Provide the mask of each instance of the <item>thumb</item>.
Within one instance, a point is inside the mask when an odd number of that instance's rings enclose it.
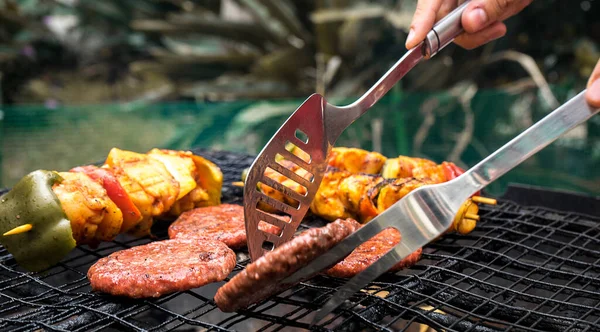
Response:
[[[586,97],[587,101],[591,106],[596,107],[600,107],[600,59],[595,67],[587,85]]]
[[[467,33],[475,33],[498,21],[502,21],[511,16],[517,13],[530,4],[533,0],[473,0],[471,4],[469,4],[463,15],[462,22],[464,28]]]

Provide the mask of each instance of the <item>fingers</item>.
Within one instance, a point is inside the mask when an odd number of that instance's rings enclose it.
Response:
[[[467,7],[462,17],[462,24],[465,32],[455,40],[455,43],[466,49],[472,49],[503,36],[506,34],[506,26],[501,22],[521,11],[534,0],[473,0]],[[436,22],[445,16],[458,5],[459,0],[419,0],[417,6],[406,43],[406,47],[410,49],[414,47],[425,38],[427,34]]]
[[[464,28],[467,33],[475,33],[497,22],[502,21],[516,14],[521,11],[534,0],[473,0],[467,7],[462,18],[462,23]]]
[[[466,49],[473,49],[478,47],[498,38],[503,37],[506,33],[507,29],[505,24],[501,22],[495,22],[495,23],[487,27],[480,31],[471,34],[466,32],[456,38],[454,42],[460,46]]]
[[[595,67],[593,72],[589,80],[587,85],[586,98],[587,102],[592,106],[597,108],[600,107],[600,59]]]
[[[419,0],[417,6],[415,13],[412,20],[410,31],[405,44],[407,49],[411,49],[424,39],[434,24],[436,19],[437,14],[442,4],[442,0]]]
[[[458,0],[446,0],[444,1],[443,1],[436,15],[435,23],[436,22],[440,20],[446,16],[453,10],[458,6]]]

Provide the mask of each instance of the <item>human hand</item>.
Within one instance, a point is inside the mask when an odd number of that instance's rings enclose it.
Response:
[[[600,59],[594,69],[592,75],[591,75],[587,85],[586,98],[587,102],[592,106],[597,108],[600,107]]]
[[[454,42],[464,48],[469,49],[475,48],[505,35],[506,31],[506,25],[501,22],[518,13],[534,0],[472,0],[465,10],[462,16],[462,24],[465,32],[456,38]],[[419,42],[423,41],[435,23],[456,8],[458,4],[459,0],[418,0],[417,8],[413,17],[409,34],[406,43],[406,47],[410,49],[416,46]]]

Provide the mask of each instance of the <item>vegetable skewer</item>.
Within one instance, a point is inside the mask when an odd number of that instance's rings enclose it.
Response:
[[[112,241],[118,234],[126,233],[138,236],[149,235],[153,220],[177,216],[183,212],[198,207],[219,204],[222,182],[222,173],[215,164],[190,152],[154,149],[144,154],[112,148],[104,165],[100,167],[89,165],[74,168],[68,172],[59,172],[40,170],[27,174],[11,191],[0,197],[0,241],[22,267],[32,271],[39,271],[54,265],[76,246],[85,244],[94,247],[103,241]]]
[[[379,153],[353,148],[337,147],[332,149],[328,159],[328,168],[310,208],[311,213],[331,221],[341,218],[353,218],[362,223],[366,223],[395,203],[411,191],[423,185],[441,183],[454,179],[465,171],[450,162],[437,163],[426,159],[403,156],[389,159]],[[481,197],[478,192],[472,199],[467,200],[457,215],[451,230],[466,234],[472,231],[478,219],[478,203],[495,204],[495,200]],[[266,176],[301,194],[305,194],[305,188],[294,181],[273,170],[267,169]],[[259,190],[269,196],[292,206],[297,203],[279,191],[259,182]],[[288,160],[280,159],[278,163],[302,176],[307,176],[304,170]],[[288,150],[302,159],[304,152],[290,147]],[[261,208],[269,212],[277,212],[270,207],[262,205]]]

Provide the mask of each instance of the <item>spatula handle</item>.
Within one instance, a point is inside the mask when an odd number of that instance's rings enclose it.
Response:
[[[337,107],[327,104],[325,114],[328,141],[333,144],[340,134],[340,133],[384,96],[393,86],[424,58],[429,58],[437,53],[444,47],[450,43],[463,31],[461,21],[461,16],[470,0],[467,0],[435,25],[429,33],[424,41],[414,48],[410,50],[385,73],[366,93],[353,103],[349,105],[341,107]]]
[[[446,16],[436,23],[425,39],[423,49],[423,55],[426,60],[432,57],[449,44],[459,35],[464,31],[461,21],[462,15],[467,5],[471,2],[468,0],[462,4]]]

